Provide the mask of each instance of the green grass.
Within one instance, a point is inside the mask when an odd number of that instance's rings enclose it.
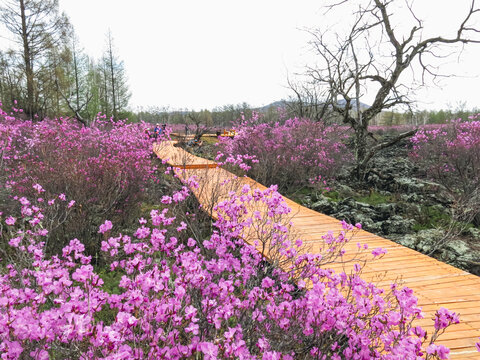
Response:
[[[365,196],[354,196],[353,199],[358,202],[366,203],[372,205],[377,205],[387,203],[391,203],[396,200],[391,196],[386,196],[374,191]],[[336,191],[328,191],[323,194],[332,201],[337,202],[345,199],[346,197],[340,195],[340,193]]]
[[[450,222],[451,222],[451,218],[449,215],[435,207],[431,206],[421,206],[421,215],[419,219],[417,219],[417,223],[413,226],[413,230],[416,232],[423,230],[431,229],[440,227],[444,226]]]
[[[163,204],[155,204],[144,202],[141,205],[140,213],[144,216],[148,216],[152,210],[157,210],[161,211],[167,206]]]
[[[101,278],[105,282],[101,289],[110,294],[120,294],[121,290],[119,286],[119,283],[125,272],[116,270],[114,271],[104,268],[97,269],[97,273]],[[107,304],[103,306],[102,310],[95,314],[95,318],[97,321],[101,321],[106,324],[111,324],[115,319],[119,309],[111,309],[109,305]]]
[[[218,143],[218,138],[210,136],[202,136],[201,140],[207,145],[213,145],[217,143]]]
[[[329,191],[322,194],[331,200],[335,202],[340,202],[338,201],[342,200],[342,199],[337,191]]]
[[[393,196],[388,196],[382,195],[377,192],[372,192],[367,196],[360,196],[354,197],[355,201],[369,204],[370,205],[377,205],[387,203],[391,203],[395,200],[391,197]]]
[[[305,198],[307,196],[311,195],[315,192],[312,188],[306,187],[300,187],[302,188],[291,189],[294,191],[285,192],[285,196],[295,202],[301,204]]]

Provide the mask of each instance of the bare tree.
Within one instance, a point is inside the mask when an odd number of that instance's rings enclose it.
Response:
[[[20,60],[13,50],[9,50],[5,52],[0,51],[0,99],[2,100],[3,106],[13,105],[15,100],[21,98],[22,90],[22,75],[19,64]],[[6,110],[8,107],[4,107]]]
[[[406,22],[402,20],[402,24],[394,24],[393,7],[401,1],[387,0],[353,1],[340,0],[327,5],[327,12],[339,7],[358,6],[355,10],[352,24],[343,36],[337,33],[332,37],[332,32],[315,29],[310,31],[313,36],[312,44],[318,57],[318,64],[308,68],[306,73],[315,91],[325,108],[338,115],[344,123],[350,125],[354,132],[355,156],[356,161],[355,174],[359,179],[365,176],[369,160],[379,151],[395,144],[402,139],[412,135],[414,131],[405,132],[388,141],[369,144],[369,137],[374,138],[368,129],[369,123],[383,110],[396,108],[400,106],[410,108],[413,101],[409,95],[415,87],[414,81],[403,75],[408,68],[420,78],[419,84],[423,85],[426,77],[436,78],[441,75],[431,61],[437,57],[443,57],[448,46],[452,44],[462,45],[480,42],[479,31],[472,26],[473,16],[480,11],[473,0],[456,30],[455,34],[449,37],[439,36],[423,38],[424,22],[417,17],[409,0],[403,2],[414,24],[405,33],[400,30]],[[373,104],[368,107],[361,103],[361,99],[373,89]],[[300,99],[303,92],[296,92]]]
[[[104,64],[105,87],[106,97],[108,92],[110,93],[111,101],[112,115],[115,120],[118,120],[119,112],[125,109],[128,104],[131,95],[128,89],[126,74],[123,62],[118,57],[116,54],[110,29],[107,34],[107,38],[106,49],[103,60]]]
[[[207,110],[203,110],[199,112],[193,111],[188,112],[186,116],[186,127],[189,124],[193,125],[193,129],[194,139],[198,140],[206,133],[210,131],[212,124],[212,118],[211,113]]]
[[[79,46],[78,38],[72,31],[71,41],[71,45],[64,48],[62,55],[62,65],[61,70],[62,76],[59,82],[57,79],[57,91],[64,100],[67,106],[79,122],[87,126],[90,119],[85,115],[85,111],[93,97],[91,89],[88,85],[88,76],[90,61]]]
[[[329,103],[322,101],[320,92],[315,82],[294,81],[288,77],[287,82],[289,88],[294,94],[289,100],[284,103],[289,113],[293,114],[301,118],[308,118],[315,121],[321,121],[328,123],[334,120],[334,114],[330,111]]]

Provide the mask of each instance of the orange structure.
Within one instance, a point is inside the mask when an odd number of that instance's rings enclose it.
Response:
[[[234,130],[225,130],[224,128],[223,134],[221,134],[218,136],[225,137],[234,137],[236,135],[236,131]]]

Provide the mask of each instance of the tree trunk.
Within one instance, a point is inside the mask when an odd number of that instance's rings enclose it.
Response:
[[[365,173],[365,160],[367,153],[367,137],[368,133],[367,128],[360,124],[356,129],[354,129],[355,133],[354,142],[355,153],[355,157],[356,165],[354,170],[357,180],[363,180]]]
[[[106,65],[104,63],[102,67],[103,71],[103,76],[104,84],[103,82],[104,92],[104,113],[108,119],[109,117],[109,112],[108,93],[108,82]]]
[[[74,66],[75,86],[76,105],[76,109],[80,109],[80,99],[79,74],[77,57],[75,40],[74,38],[73,43],[73,60]]]
[[[26,113],[33,118],[35,112],[34,99],[34,83],[33,66],[31,56],[30,47],[28,41],[28,34],[26,20],[25,7],[24,0],[20,0],[21,19],[22,25],[22,35],[24,55],[25,68],[27,85],[27,100]]]
[[[113,116],[114,120],[117,120],[117,116],[116,91],[116,85],[113,60],[113,55],[112,42],[111,37],[109,32],[109,39],[108,37],[109,45],[109,61],[111,77],[112,97],[113,112]]]

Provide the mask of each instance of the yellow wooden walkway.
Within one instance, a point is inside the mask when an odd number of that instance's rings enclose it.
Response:
[[[356,254],[358,242],[369,245],[369,250],[379,247],[387,249],[388,253],[381,258],[367,263],[362,272],[362,278],[368,281],[374,281],[378,286],[387,287],[396,280],[413,290],[426,317],[415,324],[422,326],[430,335],[433,331],[433,315],[438,308],[445,307],[460,314],[460,323],[449,327],[437,342],[450,348],[451,359],[480,359],[480,353],[476,351],[475,343],[479,341],[480,333],[480,278],[391,241],[362,230],[360,230],[346,246],[347,254]],[[246,177],[238,178],[224,169],[217,167],[214,162],[194,156],[168,142],[158,145],[154,145],[154,152],[171,166],[182,169],[176,173],[184,177],[197,176],[200,187],[194,191],[203,207],[211,211],[215,205],[214,201],[227,197],[228,190],[237,190],[247,183],[253,188],[265,189],[264,186]],[[283,198],[292,210],[292,221],[294,229],[298,232],[304,243],[312,253],[319,252],[323,242],[321,237],[329,231],[338,233],[342,230],[339,220],[319,213],[299,205],[291,200]],[[353,263],[348,264],[332,263],[329,267],[336,270],[350,271]],[[220,186],[226,182],[227,186]]]

